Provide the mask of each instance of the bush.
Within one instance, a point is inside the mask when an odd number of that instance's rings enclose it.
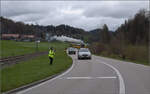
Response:
[[[132,60],[141,61],[142,61],[146,62],[144,61],[148,62],[148,47],[144,46],[135,46],[131,45],[126,47],[124,52],[126,57]]]
[[[109,52],[108,51],[104,51],[100,53],[102,54],[100,55],[105,56],[110,56]]]
[[[135,62],[143,64],[147,64],[146,65],[150,62],[147,61],[149,60],[148,55],[149,57],[148,50],[148,46],[144,45],[130,45],[128,44],[127,46],[127,44],[123,46],[118,45],[120,44],[115,44],[109,43],[111,44],[105,44],[98,42],[97,43],[93,43],[91,46],[92,52],[95,54],[109,57],[114,58],[116,58],[121,59],[121,58],[125,60],[129,60]]]
[[[92,53],[97,54],[101,54],[105,49],[106,51],[106,49],[105,45],[102,44],[98,42],[99,43],[93,43],[90,48],[92,52]]]

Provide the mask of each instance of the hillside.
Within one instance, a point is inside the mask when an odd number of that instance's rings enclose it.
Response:
[[[0,17],[1,27],[1,34],[21,34],[34,35],[38,37],[40,37],[44,39],[45,38],[45,34],[48,33],[51,35],[55,35],[59,36],[62,35],[70,37],[79,39],[83,39],[83,36],[87,34],[87,32],[85,30],[78,28],[73,27],[68,25],[64,25],[64,24],[56,26],[51,25],[47,26],[33,25],[26,24],[22,22],[15,22],[12,20],[2,17]]]
[[[148,57],[149,59],[149,52],[148,54],[149,48],[149,36],[150,32],[149,30],[150,28],[149,23],[150,25],[149,13],[145,10],[141,10],[131,19],[126,20],[121,26],[119,26],[117,30],[111,34],[110,33],[108,28],[107,25],[104,25],[101,32],[99,33],[100,37],[97,42],[93,42],[91,46],[91,50],[96,54],[109,57],[126,60],[138,63],[145,64],[149,64]],[[95,32],[94,30],[95,37],[98,32],[95,30]]]
[[[96,29],[89,31],[85,31],[84,29],[78,28],[63,24],[57,26],[51,25],[46,26],[36,25],[31,24],[31,25],[23,23],[24,22],[16,22],[7,18],[1,17],[0,16],[1,28],[1,34],[18,34],[35,35],[35,36],[43,39],[47,39],[45,38],[47,34],[51,36],[58,35],[56,36],[61,36],[61,35],[74,38],[84,40],[86,42],[90,42],[88,43],[94,42],[99,40],[100,36],[99,36],[101,31],[103,30],[101,29]],[[112,33],[112,31],[109,32]]]

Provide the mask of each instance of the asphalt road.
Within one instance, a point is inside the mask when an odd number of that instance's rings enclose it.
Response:
[[[93,56],[91,60],[77,60],[77,56],[71,56],[73,59],[73,64],[71,68],[67,71],[61,75],[60,75],[55,78],[38,85],[28,89],[18,92],[18,94],[150,94],[150,67],[148,66],[141,65],[127,62],[122,62],[122,61],[105,58],[97,56]]]

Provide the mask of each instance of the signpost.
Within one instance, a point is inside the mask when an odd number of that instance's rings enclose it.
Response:
[[[38,45],[40,42],[40,40],[36,40],[38,41],[35,41],[36,47],[36,51],[37,53],[39,49]]]

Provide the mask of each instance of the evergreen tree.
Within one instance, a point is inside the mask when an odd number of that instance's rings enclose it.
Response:
[[[108,44],[110,41],[110,37],[109,30],[106,24],[104,24],[102,31],[100,33],[100,41],[105,44]]]

